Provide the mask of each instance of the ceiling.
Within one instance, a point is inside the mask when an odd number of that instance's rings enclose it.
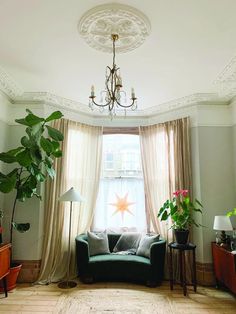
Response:
[[[235,17],[236,7],[236,0],[147,0],[143,1],[133,0],[112,2],[130,5],[144,13],[151,22],[151,30],[150,34],[142,45],[136,49],[122,54],[117,55],[117,64],[121,67],[124,89],[128,91],[134,86],[138,100],[139,110],[146,110],[188,95],[210,93],[218,93],[219,87],[216,81],[226,85],[228,80],[232,86],[232,75],[236,76],[236,21]],[[0,65],[6,72],[20,87],[25,92],[46,92],[78,102],[87,108],[91,85],[95,85],[97,91],[103,88],[105,69],[106,65],[111,65],[112,59],[111,55],[91,48],[78,33],[78,23],[82,15],[88,10],[100,4],[110,3],[110,1],[88,0],[0,0]],[[228,97],[232,97],[232,90],[229,89]]]

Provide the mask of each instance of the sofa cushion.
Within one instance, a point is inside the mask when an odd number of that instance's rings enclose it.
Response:
[[[107,255],[107,254],[105,255],[101,255],[91,256],[89,260],[89,263],[94,263],[113,262],[127,262],[127,263],[131,262],[144,263],[150,265],[150,261],[149,259],[142,256],[132,255],[123,255],[111,254]]]
[[[126,232],[122,234],[116,244],[113,250],[114,253],[121,251],[134,250],[136,251],[138,247],[141,238],[141,234],[136,232]]]
[[[150,258],[150,252],[151,244],[155,242],[159,241],[160,235],[158,234],[150,236],[151,235],[145,235],[141,238],[138,249],[137,250],[136,254],[142,256],[149,258]]]
[[[106,231],[105,232],[97,233],[89,232],[88,230],[87,234],[88,240],[89,252],[90,256],[92,256],[100,254],[108,254],[110,253],[109,248],[108,239]]]

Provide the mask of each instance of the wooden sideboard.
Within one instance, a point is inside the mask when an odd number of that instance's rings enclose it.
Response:
[[[229,289],[234,293],[236,294],[236,254],[234,254],[214,242],[212,242],[212,251],[214,267],[217,285],[223,284],[225,286]]]
[[[6,276],[9,274],[10,270],[10,256],[11,244],[1,244],[0,247],[0,280],[3,280],[3,283],[5,295],[7,298],[7,283]]]

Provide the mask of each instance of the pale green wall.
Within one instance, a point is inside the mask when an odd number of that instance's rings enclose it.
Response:
[[[214,215],[222,215],[226,214],[227,210],[236,206],[235,179],[234,146],[233,127],[197,127],[192,129],[192,140],[193,182],[196,196],[199,197],[204,206],[202,221],[205,228],[194,229],[194,240],[198,246],[197,257],[198,261],[205,262],[211,262],[212,258],[211,249],[211,241],[215,241],[215,232],[213,228]]]
[[[191,148],[192,168],[192,172],[193,190],[193,194],[198,200],[202,200],[201,193],[200,170],[199,149],[199,134],[198,129],[198,127],[191,128]],[[197,228],[193,226],[193,241],[197,246],[196,253],[197,257],[197,261],[202,262],[203,262],[204,257],[203,250],[203,234],[202,229],[201,227]],[[195,219],[198,223],[203,224],[202,219],[202,215],[193,213]]]

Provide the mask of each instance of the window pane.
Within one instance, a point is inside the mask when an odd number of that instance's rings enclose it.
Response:
[[[97,230],[111,229],[115,231],[120,231],[122,229],[146,231],[146,218],[145,207],[144,186],[141,165],[139,138],[139,135],[133,135],[118,134],[114,135],[103,135],[103,150],[102,177],[100,184],[94,220],[94,229]]]

